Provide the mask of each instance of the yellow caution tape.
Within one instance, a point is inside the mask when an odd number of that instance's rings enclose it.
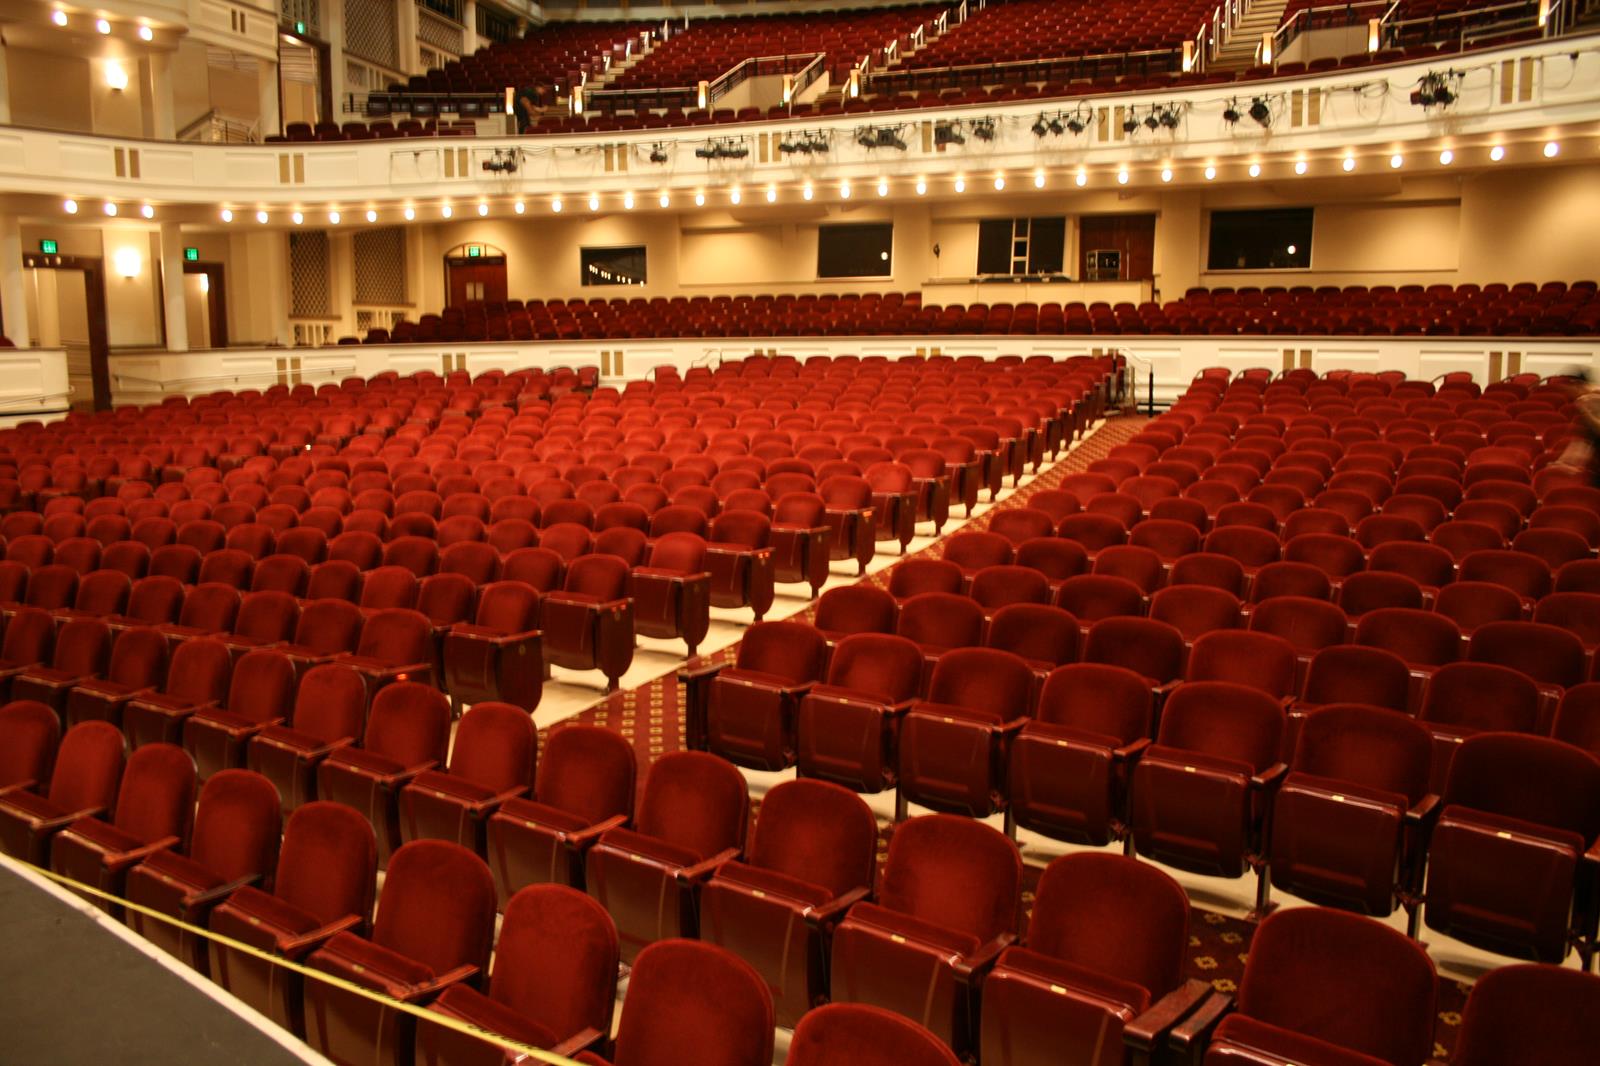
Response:
[[[507,1050],[552,1066],[583,1066],[573,1060],[530,1045],[523,1044],[456,1018],[444,1015],[414,1004],[403,1002],[325,972],[317,970],[130,901],[24,861],[12,859],[21,867],[81,894],[106,900],[123,908],[255,958],[384,1006],[395,1011],[412,1015],[435,1025],[494,1044]]]

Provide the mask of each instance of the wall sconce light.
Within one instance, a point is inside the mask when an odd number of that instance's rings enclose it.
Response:
[[[103,69],[103,76],[106,84],[113,92],[123,92],[129,84],[129,77],[126,70],[119,61],[114,59],[105,61]]]
[[[118,275],[127,279],[134,279],[140,274],[142,267],[142,258],[140,253],[137,249],[130,247],[118,248],[113,257],[113,265]]]

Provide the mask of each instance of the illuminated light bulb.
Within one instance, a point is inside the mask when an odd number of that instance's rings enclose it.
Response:
[[[703,207],[705,203],[705,196],[703,192],[697,192],[694,201],[696,205]]]
[[[106,215],[110,217],[116,217],[118,213],[118,208],[116,204],[112,202],[106,202],[103,206],[103,210]]]
[[[415,209],[407,205],[403,212],[404,220],[411,221],[415,219]]]
[[[66,12],[58,9],[52,13],[51,19],[54,24],[59,27],[64,27],[68,25],[69,19]]]
[[[1347,173],[1352,172],[1355,168],[1356,162],[1353,156],[1346,156],[1343,160],[1341,164],[1342,169]]]
[[[957,177],[954,182],[954,192],[961,193],[965,192],[966,184],[963,177]]]
[[[152,41],[154,34],[152,28],[147,25],[141,25],[138,30],[138,35],[141,40],[148,42]]]
[[[841,182],[839,193],[842,199],[850,199],[852,190],[850,183],[846,181]]]
[[[996,191],[1002,191],[1005,187],[1005,178],[1001,175],[997,175],[994,179],[993,184]]]
[[[293,224],[298,225],[302,224],[304,220],[303,212],[295,211],[291,215],[291,220]]]
[[[1439,158],[1439,164],[1447,166],[1453,162],[1453,152],[1448,149],[1440,151]]]
[[[915,189],[916,195],[921,196],[926,194],[927,188],[927,184],[925,180],[919,178],[915,185]]]
[[[597,211],[600,206],[600,199],[598,194],[591,194],[588,200],[588,208],[592,211]]]
[[[802,192],[802,196],[805,201],[812,201],[814,194],[812,184],[808,183],[803,186]]]
[[[148,204],[146,204],[141,206],[140,211],[141,216],[146,219],[152,219],[155,212],[153,206]]]
[[[887,179],[880,179],[877,185],[877,194],[881,197],[887,196],[889,189],[889,185]]]
[[[264,210],[259,210],[256,214],[256,221],[260,224],[266,224],[269,220],[268,212]]]
[[[1163,183],[1170,183],[1173,177],[1173,171],[1169,168],[1163,168],[1160,174],[1160,178]]]
[[[63,204],[63,210],[68,214],[76,214],[78,211],[78,205],[76,201],[71,199],[66,199]]]
[[[1044,188],[1046,180],[1045,175],[1042,171],[1037,171],[1034,176],[1033,183],[1036,188]]]
[[[1248,169],[1249,176],[1253,178],[1259,177],[1261,170],[1260,164],[1252,163]]]
[[[775,186],[769,186],[766,191],[765,196],[768,203],[775,203],[778,195]]]
[[[231,223],[234,218],[234,214],[231,209],[223,209],[220,213],[221,220],[225,223]]]
[[[477,206],[477,213],[481,216],[486,216],[489,212],[489,206],[485,203],[480,202]]]
[[[1076,174],[1074,179],[1077,186],[1082,187],[1087,184],[1088,178],[1086,171],[1080,169]]]
[[[1215,166],[1208,165],[1204,170],[1203,173],[1205,180],[1210,181],[1215,179],[1217,172]]]
[[[553,198],[551,202],[551,210],[556,213],[560,213],[563,209],[563,201],[559,196]]]
[[[1389,164],[1392,169],[1398,169],[1402,167],[1404,161],[1402,155],[1397,153],[1390,156]]]
[[[1118,171],[1117,178],[1118,184],[1125,185],[1129,182],[1130,176],[1129,171],[1124,168]]]
[[[630,191],[625,193],[622,201],[625,210],[632,210],[635,205],[634,193]]]
[[[366,221],[369,223],[376,223],[379,214],[373,209],[368,209],[365,214]]]
[[[742,191],[737,186],[730,191],[730,200],[732,204],[737,205],[742,202]]]
[[[111,31],[111,26],[108,20],[101,18],[96,21],[95,25],[97,32],[103,35],[109,35]]]
[[[1549,141],[1544,144],[1542,151],[1545,158],[1553,158],[1557,156],[1560,150],[1559,143],[1555,141]]]
[[[518,200],[514,202],[513,207],[514,213],[520,215],[525,213],[526,207],[524,201]]]
[[[1298,175],[1303,175],[1307,173],[1308,167],[1307,161],[1299,160],[1294,165],[1294,172]]]
[[[441,206],[441,216],[447,219],[453,217],[453,207],[449,204],[445,204]]]
[[[328,213],[328,220],[331,225],[339,225],[342,220],[342,214],[337,210],[330,210]]]
[[[668,193],[663,192],[659,198],[659,205],[664,209],[670,207],[671,199]]]
[[[1504,147],[1500,145],[1495,145],[1490,152],[1490,160],[1497,162],[1503,160],[1505,153]]]

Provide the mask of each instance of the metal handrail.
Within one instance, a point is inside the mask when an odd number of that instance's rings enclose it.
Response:
[[[1398,7],[1400,0],[1354,0],[1354,2],[1339,3],[1299,9],[1274,31],[1274,55],[1278,54],[1301,33],[1320,26],[1356,25],[1364,19],[1356,17],[1357,10],[1365,12],[1381,9],[1380,22],[1389,19]],[[1341,12],[1346,16],[1342,22],[1332,16],[1336,12]]]
[[[946,66],[940,67],[904,68],[882,71],[871,76],[872,83],[888,79],[913,81],[927,78],[959,81],[962,75],[969,72],[989,71],[999,75],[1006,71],[1104,62],[1112,60],[1130,61],[1158,57],[1174,58],[1181,67],[1181,49],[1152,49],[1135,52],[1101,53],[1086,55]]]
[[[111,377],[118,386],[129,384],[147,386],[159,389],[165,389],[228,383],[237,384],[247,379],[255,379],[268,376],[277,377],[277,370],[264,370],[257,373],[241,373],[158,380],[112,370]],[[356,372],[358,368],[355,362],[347,365],[310,367],[295,372],[303,378],[309,376],[332,376]],[[306,350],[302,349],[283,348],[285,352]]]

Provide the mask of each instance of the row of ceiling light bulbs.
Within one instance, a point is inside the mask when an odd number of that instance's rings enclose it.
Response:
[[[71,25],[71,19],[67,11],[57,8],[51,13],[51,20],[56,27],[67,28]],[[113,24],[107,19],[103,17],[94,19],[94,29],[103,36],[110,35],[113,29]],[[140,40],[147,42],[153,41],[154,31],[149,24],[139,23],[136,28],[136,33]]]
[[[1546,159],[1554,159],[1560,152],[1560,143],[1553,140],[1543,144],[1542,153]],[[887,197],[891,190],[890,178],[884,177],[877,180],[875,187],[878,197]],[[728,202],[734,206],[743,203],[743,189],[736,184],[728,192]],[[1455,152],[1447,147],[1439,153],[1438,164],[1449,167],[1455,160]],[[845,178],[837,187],[841,199],[853,198],[852,182]],[[1088,169],[1080,167],[1074,174],[1074,184],[1079,187],[1087,186],[1089,179]],[[952,181],[952,190],[958,194],[966,192],[968,185],[965,175],[957,175]],[[1339,165],[1345,173],[1353,172],[1357,165],[1354,154],[1346,154]],[[1042,190],[1047,184],[1046,171],[1040,169],[1033,172],[1032,185]],[[1488,158],[1497,163],[1505,158],[1505,146],[1495,145],[1489,149]],[[816,189],[810,181],[801,186],[801,199],[811,201],[816,197]],[[622,208],[632,211],[637,203],[635,194],[629,190],[622,195]],[[1118,185],[1127,185],[1132,177],[1125,164],[1115,172]],[[1007,186],[1006,174],[1000,173],[991,178],[994,191],[1003,191]],[[586,201],[589,211],[599,211],[602,203],[599,193],[591,193]],[[1301,159],[1292,164],[1295,175],[1306,175],[1309,171],[1309,161]],[[766,186],[764,198],[768,204],[778,201],[778,185]],[[328,223],[338,226],[344,219],[339,209],[330,209],[326,215]],[[925,195],[930,187],[926,178],[917,178],[914,187],[917,196]],[[454,217],[455,207],[447,202],[439,206],[439,217],[447,219]],[[1394,153],[1387,160],[1391,169],[1403,168],[1405,160],[1402,154]],[[1170,183],[1176,174],[1169,164],[1161,169],[1159,176],[1162,183]],[[117,217],[120,208],[115,202],[105,201],[102,209],[108,217]],[[560,213],[566,204],[558,194],[550,199],[551,212]],[[1216,180],[1218,168],[1209,163],[1201,173],[1206,181]],[[62,206],[67,214],[77,214],[80,208],[77,200],[67,199]],[[1263,172],[1260,162],[1251,162],[1246,171],[1251,178],[1258,178]],[[237,215],[232,208],[223,208],[220,212],[221,222],[232,223]],[[670,208],[672,201],[671,194],[663,190],[657,199],[661,208]],[[138,212],[144,219],[153,219],[155,211],[150,204],[142,204]],[[486,217],[490,212],[490,203],[480,200],[476,205],[476,214]],[[707,204],[707,193],[702,189],[694,194],[693,201],[697,207]],[[271,216],[267,210],[256,210],[254,219],[261,224],[269,223]],[[408,205],[401,211],[405,221],[414,221],[418,210]],[[291,223],[299,226],[306,220],[303,212],[295,209],[290,216]],[[377,210],[368,208],[364,216],[368,223],[376,223],[381,215]],[[526,202],[520,199],[513,202],[513,211],[520,216],[526,212]]]

